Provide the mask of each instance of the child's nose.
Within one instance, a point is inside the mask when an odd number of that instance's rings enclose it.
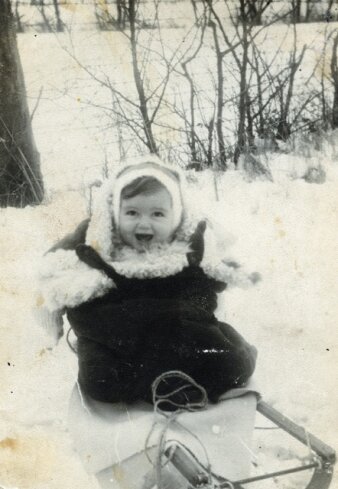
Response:
[[[142,217],[141,218],[139,221],[138,226],[137,225],[138,230],[150,230],[151,228],[151,226],[149,218],[146,216]]]

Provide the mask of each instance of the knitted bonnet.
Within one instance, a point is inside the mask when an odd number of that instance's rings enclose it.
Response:
[[[186,241],[195,229],[197,223],[186,219],[186,200],[181,188],[185,185],[184,175],[177,169],[163,162],[156,155],[150,155],[139,159],[135,159],[130,163],[125,164],[116,171],[103,185],[94,199],[93,210],[86,236],[86,243],[99,252],[104,259],[109,260],[113,255],[115,246],[118,240],[118,230],[121,195],[124,188],[135,180],[141,177],[153,177],[166,188],[171,197],[173,214],[173,224],[178,230],[177,238]]]
[[[161,162],[154,158],[152,158],[147,161],[125,167],[117,174],[113,186],[113,209],[115,225],[118,229],[119,223],[119,213],[121,201],[121,194],[124,188],[140,177],[150,177],[154,178],[165,187],[171,197],[173,214],[173,224],[176,229],[178,227],[182,219],[182,214],[183,208],[182,203],[181,186],[180,177],[178,173]]]

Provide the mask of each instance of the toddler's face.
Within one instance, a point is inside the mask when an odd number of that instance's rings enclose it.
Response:
[[[119,218],[119,229],[122,240],[130,246],[140,251],[147,249],[154,243],[158,243],[169,242],[175,230],[173,224],[173,214],[171,197],[168,191],[163,188],[149,195],[145,194],[140,194],[134,197],[127,199],[122,199],[121,202]]]

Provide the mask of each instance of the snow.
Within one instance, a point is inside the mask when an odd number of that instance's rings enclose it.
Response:
[[[246,183],[240,175],[228,172],[218,182],[222,200],[213,203],[213,212],[237,238],[233,253],[250,270],[260,271],[262,281],[249,290],[232,289],[224,293],[220,301],[218,316],[233,325],[259,349],[259,358],[256,376],[264,398],[329,444],[336,445],[336,433],[332,427],[337,426],[335,377],[337,338],[335,332],[337,313],[337,268],[338,244],[336,229],[338,198],[336,190],[337,181],[329,181],[322,185],[308,184],[301,180],[289,181],[282,184],[262,182]],[[1,253],[8,258],[1,263],[2,289],[1,293],[2,329],[7,341],[2,343],[3,362],[0,439],[21,437],[23,456],[14,463],[7,453],[0,452],[0,465],[9,472],[0,472],[4,484],[10,487],[18,483],[16,477],[27,473],[27,454],[23,451],[26,442],[35,463],[39,464],[56,457],[62,467],[62,473],[40,473],[31,485],[24,479],[26,485],[17,486],[38,488],[41,477],[41,487],[57,487],[58,482],[67,480],[70,487],[95,487],[72,454],[65,424],[68,398],[76,378],[76,359],[63,338],[53,351],[46,350],[47,339],[39,329],[30,312],[34,297],[33,293],[34,269],[42,251],[79,222],[85,214],[85,199],[76,192],[63,192],[63,200],[54,199],[49,204],[23,210],[9,209],[1,211]],[[290,441],[285,440],[283,445],[276,445],[276,437],[270,436],[272,446],[258,456],[259,464],[267,460],[271,467],[279,450],[288,450]],[[208,188],[209,202],[213,197],[213,187],[209,182]],[[48,446],[48,451],[41,448],[40,441]],[[291,458],[297,453],[289,448]]]
[[[118,159],[109,140],[109,131],[102,131],[100,111],[80,104],[72,91],[75,86],[79,98],[93,98],[93,88],[87,87],[87,78],[61,47],[53,34],[34,37],[30,33],[20,38],[20,48],[32,107],[41,86],[45,88],[34,120],[35,137],[40,151],[47,196],[45,204],[35,208],[0,210],[0,255],[6,258],[0,262],[1,283],[0,288],[1,330],[2,334],[1,351],[0,483],[5,488],[34,489],[66,487],[96,489],[97,482],[86,474],[72,448],[66,424],[67,404],[77,373],[77,360],[63,337],[56,349],[48,350],[48,339],[38,326],[32,313],[36,265],[42,253],[57,240],[70,231],[86,216],[88,205],[88,185],[97,178],[102,178],[105,158]],[[269,155],[269,164],[275,182],[259,181],[248,182],[240,172],[230,171],[217,178],[219,201],[215,199],[214,176],[207,172],[199,177],[195,195],[237,240],[233,246],[233,254],[249,271],[259,271],[263,279],[251,289],[229,289],[220,298],[218,316],[233,325],[259,349],[256,377],[265,399],[330,445],[336,446],[338,419],[336,407],[338,399],[335,374],[338,337],[336,333],[338,284],[337,187],[338,178],[337,149],[333,137],[324,142],[320,152],[309,149],[311,163],[321,162],[327,173],[326,182],[320,185],[306,183],[302,178],[310,160],[297,151]],[[297,456],[294,446],[278,432],[257,431],[256,456],[257,472],[266,463],[271,469],[278,458],[292,463]],[[303,479],[294,478],[293,488],[304,487]],[[99,35],[86,33],[87,43],[93,42]],[[265,487],[289,487],[269,482]],[[336,479],[331,487],[338,487]]]

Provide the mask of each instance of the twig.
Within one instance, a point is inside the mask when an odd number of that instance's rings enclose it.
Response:
[[[40,102],[43,91],[43,86],[41,86],[39,92],[38,97],[35,104],[30,116],[30,120],[32,123],[33,118],[38,107],[39,103]]]

